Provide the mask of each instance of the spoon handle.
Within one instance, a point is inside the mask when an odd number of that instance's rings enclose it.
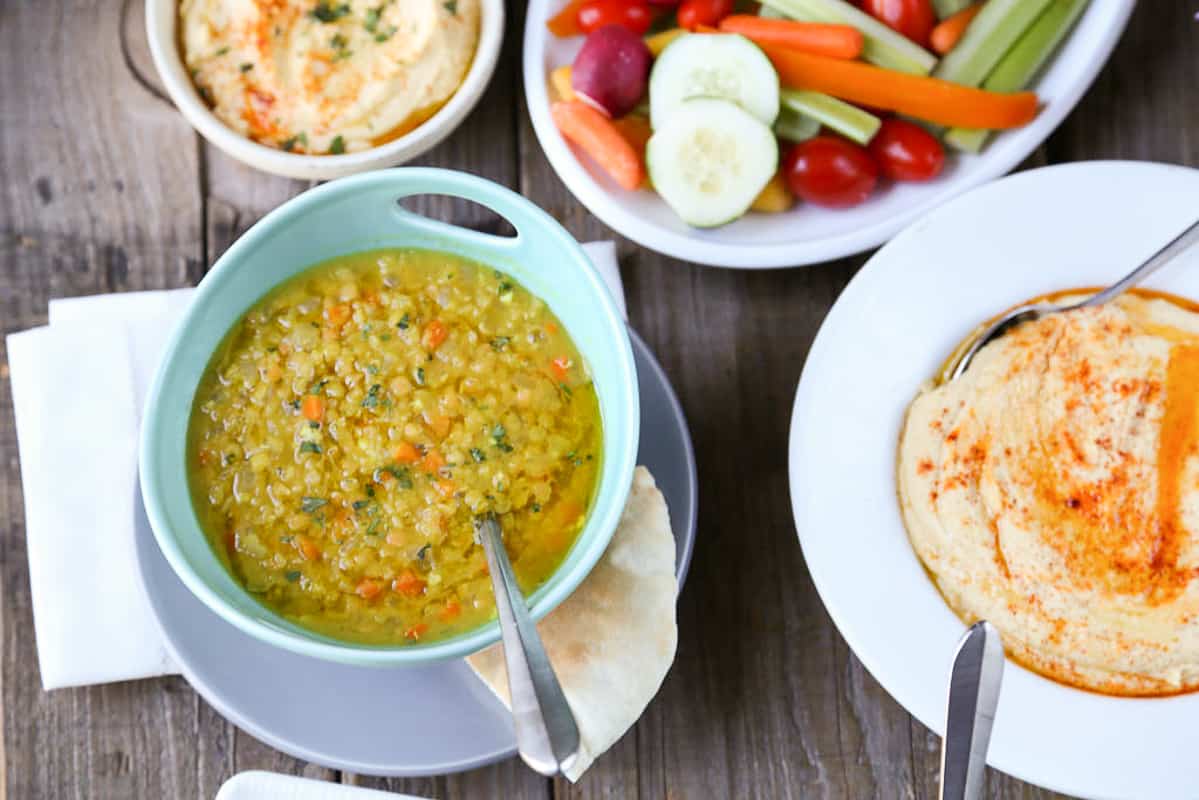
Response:
[[[1076,307],[1088,307],[1104,304],[1140,282],[1195,244],[1199,242],[1199,220],[1197,220],[1120,281],[1080,303]]]
[[[543,775],[553,776],[567,769],[576,757],[580,742],[578,728],[566,698],[546,654],[519,587],[502,541],[500,526],[493,515],[476,520],[476,530],[484,548],[493,585],[503,644],[515,730],[520,754],[528,765]]]

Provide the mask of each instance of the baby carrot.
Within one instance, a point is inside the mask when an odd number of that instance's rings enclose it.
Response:
[[[777,70],[783,85],[822,92],[847,101],[878,109],[889,110],[945,126],[996,129],[1016,128],[1031,121],[1037,115],[1037,95],[1031,92],[998,93],[964,86],[935,78],[902,73],[859,62],[834,59],[800,52],[775,45],[762,45]]]
[[[589,0],[571,0],[555,15],[547,21],[547,28],[557,37],[567,37],[582,34],[577,22],[577,13],[580,7]]]
[[[975,16],[982,10],[983,2],[977,2],[946,18],[933,28],[930,35],[930,44],[933,50],[940,55],[944,55],[954,48]]]
[[[646,171],[641,158],[612,122],[597,110],[580,101],[554,102],[551,112],[555,124],[566,139],[576,145],[588,155],[623,188],[630,190],[638,189],[645,177]]]
[[[854,59],[861,54],[864,44],[864,36],[858,29],[848,25],[816,23],[758,17],[754,15],[732,15],[723,19],[719,24],[720,31],[742,35],[759,44],[773,44],[831,58]]]

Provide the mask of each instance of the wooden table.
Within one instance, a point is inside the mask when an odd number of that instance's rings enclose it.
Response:
[[[223,780],[244,769],[265,769],[437,797],[934,798],[939,741],[880,689],[835,631],[806,574],[789,509],[785,441],[793,394],[808,347],[828,309],[866,255],[808,268],[751,273],[699,268],[619,242],[632,322],[660,357],[685,406],[697,450],[702,514],[693,565],[680,605],[680,645],[674,669],[642,719],[576,786],[538,777],[515,759],[460,775],[417,780],[383,780],[324,769],[278,753],[227,723],[178,677],[42,693],[34,647],[20,482],[5,351],[0,341],[0,561],[4,789],[13,798],[212,798]],[[48,298],[191,285],[243,229],[308,184],[264,176],[232,162],[199,138],[163,96],[148,56],[140,0],[6,1],[0,13],[0,325],[6,333],[45,323]],[[1031,161],[1031,165],[1085,159],[1149,159],[1199,166],[1199,51],[1193,3],[1185,0],[1144,0],[1113,58],[1079,107]],[[488,93],[460,130],[420,162],[469,171],[518,189],[561,220],[581,241],[612,236],[571,197],[545,161],[528,122],[517,68],[524,10],[513,3],[504,52]],[[431,202],[425,210],[464,225],[494,229],[496,220],[463,203]],[[987,795],[998,798],[1047,798],[1050,794],[992,772]]]

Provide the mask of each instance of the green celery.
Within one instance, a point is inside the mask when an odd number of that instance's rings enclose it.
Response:
[[[796,142],[804,141],[813,137],[819,133],[821,125],[817,120],[786,107],[782,106],[773,128],[775,135],[781,139]]]
[[[972,4],[972,0],[932,0],[934,9],[938,19],[944,19],[962,10]]]
[[[874,115],[841,100],[819,92],[804,90],[785,89],[780,92],[780,100],[782,106],[819,122],[863,146],[871,140],[881,125],[881,121]]]
[[[787,19],[786,14],[768,5],[764,4],[759,7],[758,16],[762,18],[777,19]]]
[[[928,75],[937,63],[936,57],[899,33],[844,0],[769,0],[766,4],[787,17],[803,21],[850,25],[862,32],[865,40],[862,59],[882,67],[911,74]]]
[[[1008,51],[1048,6],[1052,0],[988,0],[980,12],[968,26],[959,42],[942,59],[933,72],[935,77],[972,87],[980,86]]]
[[[983,83],[985,89],[998,92],[1024,91],[1059,46],[1087,6],[1089,0],[1052,0],[1051,4],[1004,57]],[[984,147],[992,132],[987,130],[955,128],[946,132],[945,141],[956,149],[977,154]]]

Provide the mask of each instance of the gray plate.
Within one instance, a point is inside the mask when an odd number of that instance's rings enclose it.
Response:
[[[424,667],[383,670],[328,663],[274,648],[244,634],[215,615],[186,589],[161,555],[139,501],[136,540],[143,581],[170,652],[191,685],[227,719],[260,740],[290,755],[335,769],[385,776],[423,776],[475,768],[516,754],[516,746],[509,714],[462,660]],[[638,462],[650,468],[668,504],[676,542],[679,583],[684,581],[695,538],[697,487],[694,453],[682,410],[663,371],[639,337],[631,332],[640,390],[641,436]]]

